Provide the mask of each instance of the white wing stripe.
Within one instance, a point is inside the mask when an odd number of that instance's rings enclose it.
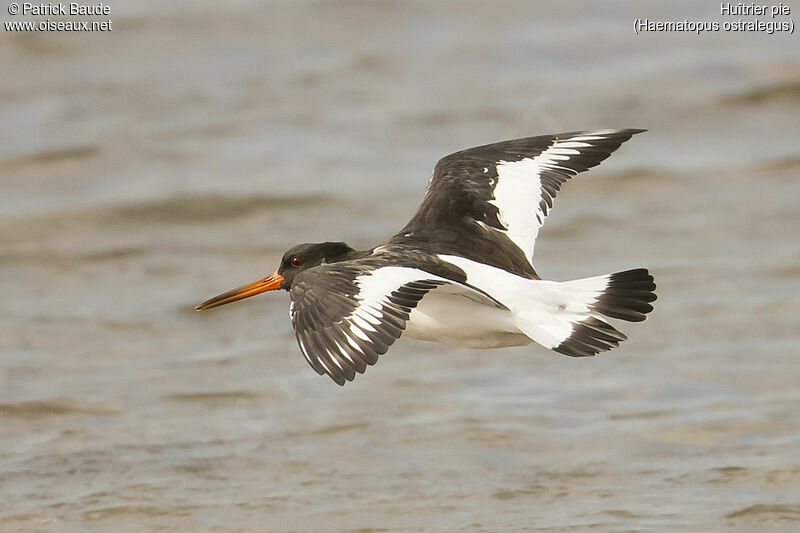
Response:
[[[377,330],[369,323],[361,317],[358,313],[358,307],[356,310],[349,318],[351,320],[362,329],[370,332],[377,333]]]
[[[365,336],[367,335],[361,331],[355,324],[351,324],[350,326],[350,330],[352,331],[354,335],[360,338],[365,341],[370,342],[370,341],[369,337]]]
[[[532,265],[535,240],[546,215],[542,210],[538,201],[547,194],[542,189],[541,175],[544,170],[558,171],[567,175],[576,174],[576,171],[559,163],[581,154],[580,148],[592,147],[591,143],[585,141],[597,141],[605,139],[604,135],[614,133],[608,130],[573,137],[556,141],[537,156],[517,161],[499,161],[496,166],[498,180],[493,192],[494,199],[489,202],[498,207],[500,222],[506,229],[507,236],[521,249]]]
[[[533,249],[533,242],[538,232],[540,207],[531,200],[541,198],[541,182],[539,177],[542,168],[537,158],[525,159],[515,162],[502,161],[497,164],[498,182],[494,190],[494,199],[489,202],[493,204],[498,208],[500,221],[507,229],[507,235],[523,252],[530,262],[532,261]]]
[[[576,141],[577,137],[576,137],[566,141],[556,143],[558,147],[569,149],[591,147],[591,144],[584,142],[580,142]],[[579,153],[577,150],[575,153]]]
[[[375,312],[370,312],[371,308],[363,303],[356,311],[356,315],[355,313],[353,317],[357,316],[375,326],[380,326],[381,322],[380,318],[375,316]]]
[[[578,136],[568,139],[568,141],[591,141],[602,140],[605,138],[601,136],[586,135],[582,135],[584,136]]]
[[[337,357],[333,354],[329,348],[325,348],[328,355],[329,360],[333,361],[336,366],[341,370],[344,370],[342,366],[339,362]]]
[[[322,358],[318,357],[316,357],[316,359],[325,370],[328,375],[333,375],[330,370],[325,363]]]
[[[383,313],[371,305],[366,303],[361,303],[360,310],[364,312],[362,315],[365,319],[371,322],[376,325],[380,324],[383,317]]]
[[[303,354],[308,363],[313,367],[314,366],[311,359],[309,354],[301,339],[298,336],[298,340],[300,345],[301,351]]]
[[[581,153],[577,150],[564,148],[557,144],[552,147],[548,150],[551,154],[566,155],[578,155]]]
[[[315,290],[314,299],[294,301],[294,311],[295,327],[301,350],[309,364],[320,373],[326,373],[340,384],[353,380],[357,372],[363,372],[366,366],[373,364],[402,333],[409,317],[401,312],[408,307],[415,307],[426,292],[437,286],[454,282],[413,267],[385,266],[374,267],[368,263],[357,270],[355,277],[349,277],[354,287],[334,286],[340,296],[348,300],[349,305],[342,313],[338,304],[325,310],[323,295],[334,290],[323,284],[326,278],[322,277],[318,289],[313,277],[309,277],[302,289]],[[319,305],[320,300],[323,306],[309,317],[303,305]],[[395,299],[392,294],[410,283],[411,288],[398,292]],[[333,303],[339,303],[341,297]]]
[[[350,345],[356,350],[363,355],[364,355],[364,351],[363,350],[350,336],[346,331],[342,332]]]
[[[355,365],[355,363],[349,354],[342,346],[337,340],[333,339],[333,341],[338,349],[338,352],[351,363]]]
[[[356,277],[354,281],[359,290],[355,296],[359,303],[355,310],[348,316],[343,318],[345,322],[349,321],[368,331],[377,332],[370,324],[377,326],[381,324],[384,318],[383,314],[380,310],[384,305],[388,305],[387,297],[394,291],[406,283],[423,280],[444,280],[439,277],[419,269],[404,267],[385,266],[375,269]],[[353,329],[354,334],[366,340],[362,332]]]

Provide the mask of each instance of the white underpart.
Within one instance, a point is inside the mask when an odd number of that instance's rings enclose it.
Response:
[[[504,270],[457,256],[439,255],[438,257],[459,267],[467,274],[467,283],[481,289],[507,307],[506,311],[475,302],[471,309],[465,305],[461,307],[459,313],[483,316],[484,322],[477,320],[471,329],[450,332],[447,326],[453,322],[445,310],[440,310],[441,314],[432,318],[442,323],[442,331],[433,332],[444,338],[454,338],[458,341],[449,343],[464,346],[486,348],[525,344],[534,341],[548,348],[555,348],[571,335],[574,324],[591,317],[600,318],[590,307],[608,286],[609,275],[600,276],[565,282],[534,280],[512,274]],[[504,338],[512,344],[501,344]],[[499,343],[494,345],[490,344],[491,339]],[[523,333],[527,341],[519,337]],[[484,344],[480,339],[488,339]],[[420,306],[421,312],[426,309]]]
[[[411,312],[406,327],[405,335],[414,338],[430,340],[475,348],[484,348],[528,344],[531,340],[515,327],[508,311],[500,308],[490,298],[471,288],[418,269],[403,267],[383,267],[357,277],[354,282],[360,290],[356,296],[360,304],[345,320],[351,322],[350,333],[354,336],[367,340],[364,329],[382,316],[380,309],[382,305],[390,304],[388,296],[400,287],[411,282],[425,280],[441,281],[445,283],[428,292]],[[482,335],[476,337],[471,334],[475,331],[482,331]]]
[[[491,299],[469,287],[458,284],[439,286],[428,293],[412,311],[406,326],[405,335],[412,338],[471,348],[492,348],[525,345],[532,341],[514,325],[511,314],[508,310],[497,306]]]
[[[604,130],[556,141],[538,156],[511,162],[501,161],[497,163],[498,182],[493,191],[494,199],[489,201],[499,209],[500,222],[506,227],[506,234],[523,252],[532,266],[535,241],[546,216],[539,205],[542,197],[541,174],[543,170],[550,169],[574,175],[574,171],[563,166],[562,162],[567,161],[573,156],[580,155],[581,149],[592,146],[592,141],[602,140],[614,130]]]

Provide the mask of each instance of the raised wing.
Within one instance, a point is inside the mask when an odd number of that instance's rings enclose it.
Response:
[[[412,220],[393,238],[393,242],[413,244],[435,241],[438,252],[457,255],[484,262],[522,276],[538,278],[533,266],[534,243],[561,185],[575,175],[599,164],[633,135],[645,130],[626,129],[573,132],[511,140],[463,150],[444,157],[437,164],[422,203]]]
[[[357,372],[362,374],[368,365],[373,365],[402,334],[411,313],[426,293],[441,285],[455,283],[415,268],[398,266],[371,267],[354,260],[312,268],[298,274],[292,285],[290,315],[300,348],[308,363],[320,374],[326,374],[340,385],[353,380]]]

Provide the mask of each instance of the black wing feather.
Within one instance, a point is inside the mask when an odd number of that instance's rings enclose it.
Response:
[[[374,301],[363,301],[359,282],[369,282],[369,277],[378,269],[352,262],[336,263],[304,270],[294,280],[291,292],[292,305],[291,314],[299,346],[310,365],[320,374],[326,374],[340,385],[353,380],[357,373],[363,373],[367,367],[374,364],[402,334],[410,314],[427,292],[449,281],[433,279],[423,279],[404,282]],[[427,273],[418,271],[423,278]]]
[[[540,182],[540,198],[530,198],[531,209],[540,208],[541,214],[537,213],[540,227],[551,208],[561,185],[577,174],[599,164],[633,135],[645,130],[627,129],[601,132],[570,132],[511,140],[463,150],[444,157],[437,164],[423,200],[416,214],[391,241],[423,248],[436,242],[436,253],[457,255],[491,265],[525,277],[539,279],[529,257],[508,236],[497,206],[491,203],[498,180],[498,162],[510,163],[535,158],[559,142],[582,136],[597,138],[581,142],[587,145],[576,149],[579,153],[558,161],[558,165],[542,168],[537,176],[530,177]]]

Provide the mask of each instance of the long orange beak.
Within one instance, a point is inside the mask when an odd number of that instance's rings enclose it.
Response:
[[[209,309],[250,297],[267,291],[279,289],[284,278],[276,271],[265,278],[259,280],[242,286],[219,295],[206,301],[195,307],[195,310],[200,311]]]

